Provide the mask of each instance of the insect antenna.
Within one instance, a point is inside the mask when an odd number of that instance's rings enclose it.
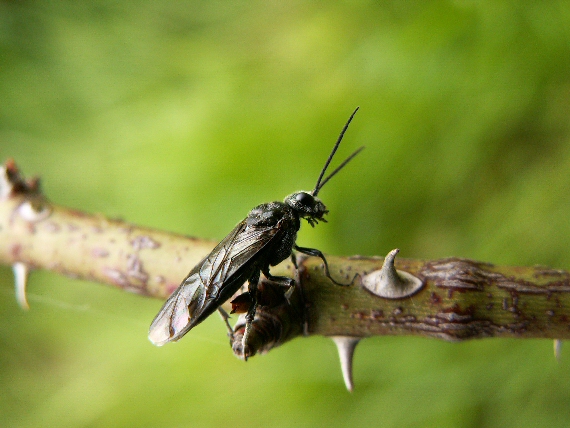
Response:
[[[313,196],[317,196],[318,193],[323,186],[335,175],[351,160],[361,151],[364,149],[364,145],[358,149],[353,153],[344,161],[330,174],[323,180],[323,177],[339,146],[343,138],[346,131],[354,116],[359,109],[358,106],[351,115],[342,130],[321,172],[318,178],[316,185],[314,189],[311,193]]]
[[[344,161],[328,176],[321,183],[319,187],[316,191],[317,192],[313,192],[313,196],[316,196],[318,192],[331,178],[335,175],[350,161],[359,153],[366,147],[362,146],[354,152]]]

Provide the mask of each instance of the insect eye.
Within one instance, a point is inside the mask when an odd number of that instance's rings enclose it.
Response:
[[[308,206],[312,206],[314,203],[314,198],[310,195],[307,193],[301,192],[296,195],[296,200],[302,204]]]

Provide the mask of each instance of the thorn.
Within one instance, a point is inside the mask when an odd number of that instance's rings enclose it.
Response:
[[[410,296],[423,287],[423,281],[407,272],[396,270],[394,264],[394,260],[400,249],[394,249],[386,255],[382,268],[364,276],[362,279],[362,285],[374,294],[378,296],[390,299],[396,299]]]
[[[10,161],[7,161],[5,165],[0,166],[0,199],[7,199],[13,191],[14,185],[10,179]]]
[[[562,340],[558,339],[555,339],[553,343],[554,351],[554,355],[557,361],[560,361],[562,348]]]
[[[18,207],[18,212],[23,219],[29,222],[37,222],[42,220],[48,217],[51,213],[51,208],[40,200],[36,198],[25,201]]]
[[[12,265],[15,281],[15,291],[16,299],[19,305],[23,309],[28,310],[29,306],[26,295],[26,290],[28,274],[29,270],[27,265],[21,262],[17,262]]]
[[[338,350],[343,377],[346,387],[349,392],[353,392],[352,366],[354,353],[356,346],[361,339],[359,338],[347,336],[332,336],[331,338],[335,343]]]

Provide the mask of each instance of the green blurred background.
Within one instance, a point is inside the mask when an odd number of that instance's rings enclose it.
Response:
[[[302,228],[298,243],[338,255],[383,255],[398,246],[402,257],[427,258],[458,256],[511,265],[542,264],[570,270],[570,173],[570,5],[568,1],[281,2],[213,1],[66,2],[0,1],[0,158],[13,157],[27,175],[41,175],[47,197],[59,204],[160,229],[220,240],[254,206],[312,186],[343,124],[357,104],[361,107],[338,154],[340,159],[364,143],[366,150],[319,194],[330,209],[329,224]],[[30,312],[23,312],[15,303],[10,267],[0,267],[0,423],[5,427],[220,426],[416,426],[420,427],[567,426],[570,421],[570,357],[564,351],[558,364],[553,357],[551,340],[484,340],[455,345],[423,338],[390,337],[369,339],[360,344],[355,357],[355,393],[344,390],[333,342],[324,338],[299,339],[244,364],[231,354],[221,321],[214,316],[177,344],[156,349],[146,340],[147,328],[162,302],[45,272],[34,272],[29,285]]]

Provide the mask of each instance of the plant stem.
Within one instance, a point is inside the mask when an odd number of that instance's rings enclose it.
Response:
[[[398,299],[380,297],[362,286],[362,279],[379,271],[384,261],[382,257],[329,257],[328,261],[333,278],[352,284],[344,287],[333,284],[325,275],[322,261],[314,257],[298,257],[298,271],[287,261],[272,269],[272,275],[288,275],[295,277],[297,285],[292,295],[276,304],[260,305],[252,337],[257,351],[266,351],[304,333],[311,335],[362,337],[378,335],[418,335],[456,341],[473,338],[494,337],[542,338],[563,339],[570,338],[570,272],[542,267],[503,267],[457,258],[427,261],[423,260],[395,259],[395,268],[421,280],[423,284],[415,294]],[[60,207],[47,202],[40,192],[37,181],[24,181],[11,161],[3,168],[0,184],[0,263],[8,265],[23,264],[30,268],[45,269],[73,277],[116,286],[127,291],[164,299],[176,288],[192,266],[199,262],[214,246],[213,242],[140,227],[124,222]],[[238,324],[235,337],[239,336]]]

